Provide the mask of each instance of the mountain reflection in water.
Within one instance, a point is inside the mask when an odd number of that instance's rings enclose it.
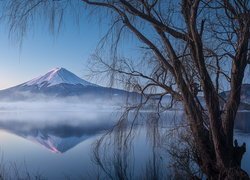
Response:
[[[0,129],[16,135],[31,141],[39,144],[46,148],[55,153],[63,153],[71,149],[81,142],[110,128],[114,123],[114,116],[113,119],[110,113],[99,112],[98,116],[90,117],[85,114],[80,114],[76,112],[71,113],[67,112],[60,112],[59,120],[55,118],[55,114],[50,112],[42,112],[44,117],[46,113],[46,119],[41,119],[40,113],[34,112],[25,113],[19,113],[14,115],[12,114],[6,113],[0,117]],[[102,117],[100,121],[98,119],[100,115]],[[16,116],[16,119],[12,118]]]
[[[1,150],[6,151],[5,155],[7,160],[12,159],[15,161],[22,161],[24,157],[28,167],[27,168],[35,172],[40,167],[48,179],[60,179],[63,173],[75,178],[70,179],[79,179],[78,176],[83,174],[87,171],[93,171],[91,161],[92,152],[91,145],[96,139],[97,135],[102,133],[113,126],[119,117],[119,113],[103,112],[77,112],[1,112],[0,121],[0,134]],[[235,124],[236,131],[235,136],[239,141],[239,143],[246,142],[247,146],[247,151],[243,158],[242,167],[250,174],[250,167],[248,161],[250,157],[250,112],[240,112],[237,117]],[[135,163],[133,167],[135,173],[142,171],[144,165],[149,163],[149,155],[151,157],[149,144],[145,143],[147,134],[142,131],[140,136],[136,136],[135,141],[136,148],[134,149]],[[1,139],[1,135],[8,136],[5,134],[1,133],[2,130],[21,138],[9,137],[9,140],[5,140]],[[169,120],[177,114],[171,112],[165,113],[163,119]],[[8,145],[10,140],[15,140],[16,145]],[[182,112],[178,112],[176,117],[181,117]],[[162,157],[159,153],[159,160],[162,164]],[[163,162],[164,166],[159,166],[159,168],[165,167],[165,161]],[[147,111],[143,115],[148,116]],[[44,146],[47,150],[39,147]],[[27,139],[29,143],[24,143]],[[13,150],[13,147],[19,150]],[[39,146],[34,145],[39,143]]]

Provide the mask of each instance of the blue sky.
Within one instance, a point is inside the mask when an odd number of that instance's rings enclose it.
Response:
[[[77,25],[74,15],[66,13],[60,32],[58,34],[54,35],[50,32],[49,27],[45,25],[47,21],[35,23],[35,27],[29,28],[29,32],[23,39],[22,47],[19,46],[19,41],[13,41],[8,36],[9,32],[8,27],[3,24],[0,24],[0,78],[0,89],[4,89],[24,82],[36,77],[44,74],[50,70],[57,67],[63,67],[74,73],[80,77],[89,80],[87,76],[89,74],[88,63],[100,40],[108,30],[108,20],[100,22],[100,19],[94,16],[90,17],[85,12],[80,18],[79,25]],[[134,57],[136,50],[128,45],[129,41],[127,41],[122,46],[122,52],[129,52],[125,54]],[[106,84],[95,79],[91,79],[92,83],[97,83],[105,86]]]
[[[87,63],[95,49],[99,41],[103,36],[107,29],[107,24],[105,27],[105,22],[99,23],[99,20],[93,17],[89,20],[86,15],[80,21],[80,25],[78,26],[72,23],[72,17],[67,17],[63,24],[61,32],[57,35],[53,35],[49,32],[48,28],[41,24],[45,23],[38,23],[34,29],[32,29],[24,39],[21,50],[17,41],[11,41],[8,37],[8,28],[2,24],[0,24],[0,79],[0,89],[4,89],[24,82],[43,74],[56,67],[64,67],[82,78],[88,80],[87,75],[89,72],[87,67]],[[135,57],[136,51],[131,44],[123,45],[124,49],[123,51],[128,52],[126,55]],[[247,74],[247,78],[245,78],[245,83],[249,77],[250,68],[248,67]],[[95,83],[101,83],[93,81]]]
[[[0,56],[0,89],[6,88],[26,81],[39,75],[41,75],[56,67],[64,67],[81,77],[84,78],[87,72],[87,61],[90,57],[91,53],[93,53],[100,39],[105,31],[101,28],[97,22],[93,21],[88,21],[87,19],[83,19],[80,26],[68,22],[62,27],[62,31],[57,35],[53,35],[49,32],[47,27],[39,29],[32,30],[24,39],[21,49],[17,41],[11,41],[8,37],[8,30],[5,26],[0,26],[0,47],[1,51]]]

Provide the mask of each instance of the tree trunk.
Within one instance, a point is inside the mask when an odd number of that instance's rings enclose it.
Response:
[[[229,147],[225,138],[223,141],[223,136],[215,137],[211,135],[212,132],[205,129],[201,130],[202,129],[198,122],[205,122],[204,116],[201,121],[199,114],[201,113],[196,107],[194,111],[194,107],[192,104],[193,101],[189,101],[185,106],[186,112],[188,115],[188,121],[190,125],[193,137],[195,142],[195,146],[197,149],[197,156],[200,158],[198,163],[202,171],[206,174],[207,178],[212,180],[216,179],[249,179],[248,175],[245,171],[241,169],[241,161],[243,156],[246,151],[246,144],[239,145],[236,139],[233,144]],[[220,140],[218,141],[214,141],[214,137]],[[221,141],[222,145],[215,144]],[[220,158],[218,158],[218,152],[223,152],[219,154]],[[233,138],[233,133],[231,137]]]

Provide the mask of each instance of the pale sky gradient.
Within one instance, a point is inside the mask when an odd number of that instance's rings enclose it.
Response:
[[[77,26],[71,14],[66,16],[59,34],[53,35],[49,32],[49,28],[44,26],[42,21],[37,23],[35,28],[30,28],[31,32],[24,38],[22,47],[20,50],[19,42],[15,41],[11,41],[8,37],[9,32],[7,27],[3,24],[0,24],[0,80],[0,89],[4,89],[27,81],[44,74],[54,68],[58,67],[62,67],[72,72],[85,80],[89,80],[87,76],[89,72],[87,67],[87,63],[91,57],[91,55],[95,50],[100,40],[108,30],[107,22],[102,21],[94,16],[90,18],[86,15],[81,16]],[[122,51],[126,53],[127,57],[131,56],[135,57],[136,50],[127,42],[122,44],[123,48]],[[101,85],[107,85],[102,82],[91,79],[92,83],[97,83]]]
[[[37,76],[44,74],[51,69],[58,67],[63,67],[71,71],[80,77],[84,78],[86,70],[86,63],[90,56],[93,52],[104,32],[96,22],[90,22],[86,19],[84,19],[82,25],[79,27],[70,23],[64,25],[62,32],[55,36],[51,35],[46,28],[39,30],[35,30],[25,38],[21,49],[17,42],[11,41],[8,37],[8,30],[6,27],[0,26],[0,77],[0,89],[8,88],[8,87],[16,85],[29,80]]]
[[[20,49],[18,42],[12,41],[8,38],[8,30],[4,25],[0,24],[0,78],[0,89],[3,89],[20,84],[43,74],[56,67],[63,67],[74,73],[80,77],[88,80],[86,76],[88,74],[87,63],[95,49],[99,41],[103,36],[107,29],[107,24],[105,27],[105,22],[99,23],[99,20],[92,18],[90,20],[86,17],[80,20],[80,25],[78,26],[73,23],[71,19],[67,19],[64,23],[61,31],[58,35],[54,36],[50,34],[47,27],[39,27],[39,25],[26,37],[24,39],[22,48]],[[124,50],[127,56],[131,56],[135,57],[136,51],[132,46],[126,44]],[[247,74],[244,81],[250,83],[250,67],[248,67]],[[99,82],[91,81],[95,84]],[[99,85],[105,85],[104,83]]]

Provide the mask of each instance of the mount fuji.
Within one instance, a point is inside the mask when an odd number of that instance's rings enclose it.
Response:
[[[48,87],[57,85],[62,84],[68,84],[75,85],[79,84],[85,86],[98,86],[93,84],[92,84],[80,78],[74,74],[67,70],[63,68],[56,68],[54,69],[53,69],[44,75],[33,79],[25,83],[21,84],[23,86],[32,86],[34,85],[40,88],[44,87]]]
[[[125,95],[131,94],[135,94],[137,93],[132,93],[122,90],[111,88],[104,87],[96,85],[82,79],[71,72],[63,68],[55,68],[50,71],[44,75],[43,75],[21,84],[4,90],[0,90],[0,100],[5,100],[9,101],[37,99],[38,97],[47,98],[63,98],[67,97],[88,98],[92,99],[95,98],[123,98],[127,96]]]

